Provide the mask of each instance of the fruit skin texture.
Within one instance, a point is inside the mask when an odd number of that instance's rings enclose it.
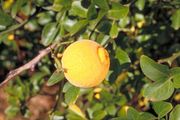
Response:
[[[64,52],[61,60],[62,64],[62,68],[64,69],[64,73],[66,78],[69,82],[75,86],[85,88],[93,87],[98,85],[103,81],[107,74],[109,69],[110,63],[109,55],[107,51],[101,46],[97,43],[93,41],[89,40],[80,40],[73,43],[69,46],[68,46]]]

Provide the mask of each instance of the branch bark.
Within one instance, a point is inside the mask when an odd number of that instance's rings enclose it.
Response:
[[[21,73],[26,70],[31,69],[34,67],[35,67],[36,64],[45,56],[50,53],[52,47],[53,49],[57,44],[55,43],[46,48],[38,52],[40,53],[34,58],[30,61],[24,65],[20,67],[9,72],[6,78],[0,85],[0,87],[4,86],[4,85]]]

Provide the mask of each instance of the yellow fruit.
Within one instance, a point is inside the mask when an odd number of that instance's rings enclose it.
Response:
[[[109,56],[108,52],[101,46],[97,43],[93,41],[89,40],[80,40],[78,41],[73,43],[69,46],[66,49],[63,54],[61,62],[62,62],[62,68],[64,69],[64,73],[67,80],[72,84],[78,87],[89,88],[89,87],[93,87],[98,85],[103,81],[106,76],[106,75],[108,72],[110,63]]]
[[[8,35],[8,40],[14,40],[14,36],[15,35],[12,34]]]
[[[98,93],[96,93],[94,97],[99,100],[100,98],[100,94]]]

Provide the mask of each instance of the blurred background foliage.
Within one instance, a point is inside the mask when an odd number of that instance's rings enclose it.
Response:
[[[156,119],[160,120],[178,120],[180,117],[180,106],[178,105],[180,101],[180,74],[180,61],[179,57],[180,45],[180,0],[0,0],[0,80],[3,81],[9,71],[25,64],[37,55],[41,49],[55,42],[70,41],[75,41],[79,39],[91,39],[96,41],[107,49],[111,58],[111,64],[109,73],[105,81],[100,86],[90,89],[77,88],[73,86],[64,79],[63,73],[58,72],[58,65],[60,65],[58,56],[63,52],[67,45],[61,45],[52,51],[52,55],[48,55],[40,61],[34,69],[25,72],[19,76],[5,88],[8,98],[8,106],[3,114],[9,119],[14,119],[18,116],[23,116],[22,119],[55,119],[53,120],[68,119],[72,120],[91,119],[97,120],[106,119],[122,120],[120,119],[139,120],[152,120]],[[42,117],[41,113],[46,113],[46,116]],[[42,108],[43,102],[47,105]],[[156,63],[158,61],[166,65]],[[41,103],[36,101],[42,101]]]

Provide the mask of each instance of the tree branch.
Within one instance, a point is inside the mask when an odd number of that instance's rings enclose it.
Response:
[[[9,72],[5,80],[1,83],[0,82],[0,87],[4,86],[5,85],[11,80],[13,79],[21,73],[26,70],[34,68],[37,63],[44,57],[51,52],[51,49],[56,47],[56,46],[59,44],[55,43],[46,48],[38,52],[40,53],[34,58],[30,61],[22,66]],[[60,44],[60,45],[67,44],[71,42],[63,42],[61,43]]]
[[[9,72],[6,78],[0,85],[0,87],[4,85],[9,81],[24,71],[32,68],[45,56],[51,51],[51,48],[53,48],[57,45],[55,44],[53,44],[48,47],[40,51],[38,55],[30,61],[24,65],[20,67]]]

